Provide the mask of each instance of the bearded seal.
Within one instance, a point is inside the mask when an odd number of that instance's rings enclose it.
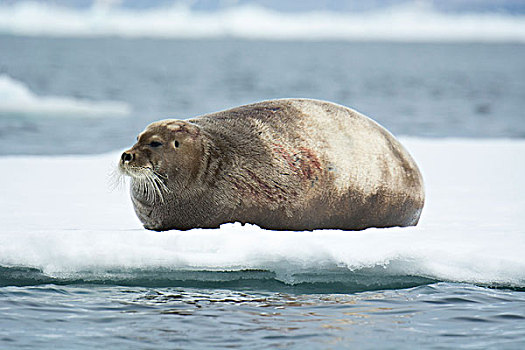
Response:
[[[158,231],[173,229],[216,228],[222,224],[232,222],[251,223],[267,229],[288,230],[336,229],[359,230],[371,227],[411,226],[417,225],[424,203],[424,192],[422,176],[414,160],[398,141],[384,128],[369,118],[347,107],[324,101],[305,99],[278,99],[247,105],[186,120],[168,119],[152,123],[138,136],[136,144],[122,154],[119,165],[121,172],[131,177],[131,196],[135,211],[145,228]]]

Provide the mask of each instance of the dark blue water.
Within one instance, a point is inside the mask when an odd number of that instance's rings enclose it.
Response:
[[[490,290],[469,285],[440,283],[405,289],[343,294],[303,294],[246,290],[241,291],[218,289],[118,287],[85,285],[62,286],[48,285],[28,287],[5,287],[0,289],[0,343],[3,348],[22,349],[26,348],[89,349],[96,347],[116,349],[231,348],[256,349],[278,348],[297,349],[334,349],[338,348],[383,349],[416,348],[441,349],[459,348],[472,349],[523,349],[525,334],[525,294],[501,290]]]

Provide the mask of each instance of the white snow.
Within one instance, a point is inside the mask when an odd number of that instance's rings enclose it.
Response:
[[[215,12],[194,11],[182,2],[168,6],[158,7],[140,11],[121,7],[95,6],[85,9],[62,7],[50,3],[19,1],[9,5],[0,5],[0,32],[17,35],[72,37],[118,36],[127,37],[194,38],[233,37],[251,39],[291,40],[345,40],[418,41],[474,41],[503,42],[510,41],[525,42],[525,16],[496,13],[441,13],[433,9],[428,2],[419,1],[367,12],[344,12],[340,13],[325,11],[290,13],[279,12],[252,5],[229,6]]]
[[[63,96],[39,96],[34,93],[22,82],[5,75],[0,75],[0,113],[13,114],[35,115],[42,116],[50,115],[55,116],[72,116],[76,115],[89,116],[123,116],[130,113],[130,106],[123,102],[117,101],[93,101]]]
[[[323,230],[308,232],[280,232],[263,230],[255,226],[235,224],[224,225],[219,229],[199,229],[188,231],[151,232],[143,229],[135,216],[126,189],[110,190],[110,173],[114,168],[120,153],[90,156],[44,157],[0,157],[0,266],[36,267],[50,275],[73,274],[83,271],[105,271],[111,269],[153,268],[211,270],[263,269],[275,272],[281,280],[292,283],[294,273],[308,271],[320,274],[336,267],[352,270],[380,266],[387,274],[424,276],[441,280],[525,286],[525,161],[525,140],[405,139],[403,141],[421,167],[426,184],[427,201],[418,227],[406,228],[369,229],[358,232]]]

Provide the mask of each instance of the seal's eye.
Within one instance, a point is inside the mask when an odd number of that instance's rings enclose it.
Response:
[[[176,148],[179,147],[179,143],[176,139],[174,142],[174,144]]]
[[[161,146],[162,144],[161,142],[153,141],[151,142],[150,142],[149,146],[155,148]]]

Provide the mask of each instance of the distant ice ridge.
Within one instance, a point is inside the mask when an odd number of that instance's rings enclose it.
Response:
[[[46,276],[61,279],[98,278],[158,278],[164,274],[180,279],[218,280],[236,278],[251,278],[256,272],[232,276],[232,271],[269,271],[279,281],[289,284],[323,282],[358,278],[360,283],[380,285],[393,276],[414,276],[436,280],[474,283],[525,288],[525,185],[525,164],[522,160],[525,152],[525,140],[456,140],[402,139],[422,169],[426,185],[427,201],[418,227],[373,229],[356,232],[333,230],[320,230],[312,232],[281,232],[264,230],[252,225],[227,224],[218,229],[198,229],[187,231],[152,232],[143,229],[134,214],[127,191],[110,191],[108,184],[108,174],[118,161],[119,153],[91,156],[45,157],[1,157],[0,196],[0,285],[4,276],[1,268],[14,269],[18,279],[24,272],[15,268],[36,268]],[[209,274],[197,271],[216,271]]]
[[[12,5],[0,5],[0,32],[18,35],[73,37],[117,36],[128,37],[193,38],[214,38],[231,37],[253,39],[292,40],[375,40],[398,41],[452,41],[525,42],[525,16],[493,13],[442,13],[417,3],[365,12],[348,12],[338,13],[325,11],[285,13],[254,6],[231,6],[215,12],[194,11],[183,4],[139,10],[117,7],[97,6],[87,9],[76,9],[36,2],[16,2]]]
[[[0,75],[0,114],[9,114],[39,115],[48,116],[67,116],[74,115],[91,116],[126,115],[130,113],[130,108],[125,102],[111,101],[93,101],[61,96],[39,96],[34,93],[24,84],[6,75]]]

